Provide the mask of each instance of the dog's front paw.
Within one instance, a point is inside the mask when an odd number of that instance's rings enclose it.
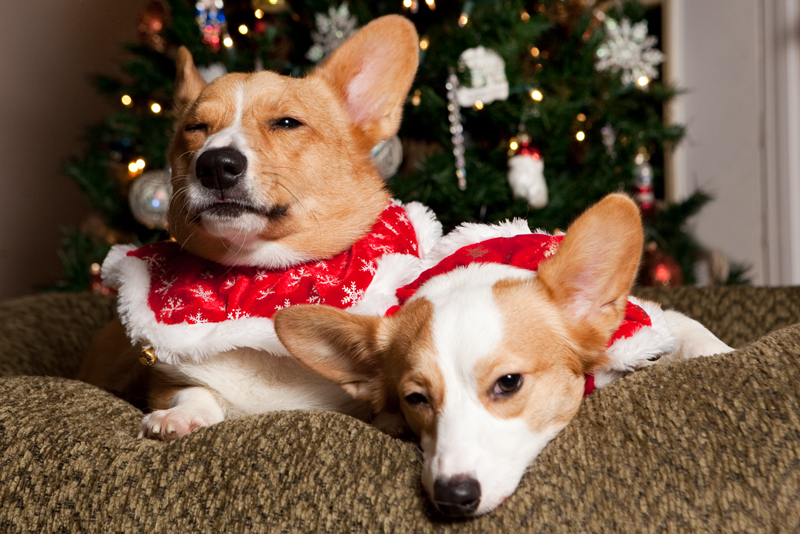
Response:
[[[199,428],[221,422],[222,418],[208,410],[201,410],[187,411],[185,407],[179,406],[165,410],[157,410],[145,416],[140,425],[139,437],[145,437],[169,442],[184,436]]]

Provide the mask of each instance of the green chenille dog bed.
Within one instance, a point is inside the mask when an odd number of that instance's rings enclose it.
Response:
[[[544,451],[524,477],[516,493],[493,513],[474,520],[453,522],[438,516],[428,503],[420,485],[420,453],[415,444],[387,437],[360,421],[335,413],[281,412],[224,422],[198,431],[169,445],[136,438],[141,411],[101,390],[67,378],[75,372],[90,338],[114,313],[114,299],[92,294],[47,294],[0,303],[0,489],[0,532],[479,532],[799,532],[800,523],[800,324],[800,288],[738,288],[642,290],[637,293],[690,314],[739,350],[731,354],[653,367],[622,379],[588,397],[576,418]]]

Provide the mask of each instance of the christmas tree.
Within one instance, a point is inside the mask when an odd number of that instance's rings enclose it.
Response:
[[[100,92],[118,103],[119,109],[87,134],[83,155],[67,163],[65,172],[81,186],[94,210],[81,227],[68,231],[60,254],[67,273],[60,287],[71,290],[102,287],[97,279],[98,268],[110,246],[118,242],[147,243],[168,237],[163,227],[171,190],[165,154],[173,126],[170,108],[175,70],[172,59],[178,46],[187,46],[207,81],[227,72],[267,69],[297,77],[319,62],[363,24],[378,16],[400,12],[416,24],[420,37],[420,68],[409,96],[399,136],[374,148],[375,162],[396,197],[404,201],[416,200],[431,207],[448,230],[463,222],[494,222],[516,217],[526,218],[533,229],[562,230],[584,209],[611,191],[630,191],[643,209],[648,244],[640,284],[693,283],[695,265],[704,250],[686,230],[686,220],[711,199],[700,191],[680,204],[662,205],[664,153],[683,137],[683,128],[663,121],[663,106],[676,92],[659,80],[663,58],[648,25],[660,24],[658,14],[634,1],[618,2],[587,0],[491,0],[438,3],[434,0],[353,1],[343,4],[322,0],[299,2],[284,0],[200,0],[194,5],[181,0],[153,0],[136,21],[141,41],[127,46],[120,77],[97,77],[95,83]],[[735,268],[718,282],[741,282],[743,269]]]

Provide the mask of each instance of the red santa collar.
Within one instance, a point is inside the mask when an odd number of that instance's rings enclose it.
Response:
[[[360,300],[376,273],[378,259],[389,254],[407,254],[418,256],[418,246],[415,231],[402,206],[389,205],[366,237],[355,243],[352,248],[329,259],[312,262],[283,270],[271,270],[254,267],[234,267],[217,264],[181,250],[181,246],[174,242],[161,242],[144,246],[127,254],[147,262],[149,266],[150,284],[147,301],[158,322],[165,325],[211,323],[254,317],[271,319],[279,309],[298,304],[325,304],[346,309]]]
[[[533,271],[537,271],[540,262],[553,256],[563,240],[563,235],[553,236],[539,233],[518,235],[511,237],[499,237],[464,246],[432,267],[423,272],[416,280],[398,289],[396,293],[399,304],[389,309],[385,315],[391,315],[397,312],[402,304],[409,300],[424,283],[436,276],[447,273],[461,267],[477,263],[496,263]],[[619,340],[630,338],[644,327],[652,327],[652,321],[643,308],[629,300],[627,303],[625,317],[608,343],[609,348]],[[586,375],[584,397],[595,391],[594,376]]]

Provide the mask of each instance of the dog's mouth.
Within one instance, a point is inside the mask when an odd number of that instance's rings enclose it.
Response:
[[[212,204],[198,211],[194,218],[199,219],[209,217],[219,220],[234,220],[246,214],[252,214],[275,221],[285,216],[289,209],[288,205],[278,205],[267,208],[262,206],[257,206],[250,203],[239,201],[224,201]]]

